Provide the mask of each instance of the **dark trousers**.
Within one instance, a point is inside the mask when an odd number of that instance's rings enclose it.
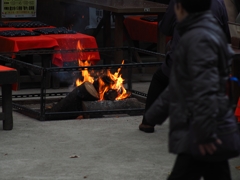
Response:
[[[165,89],[168,86],[169,82],[169,78],[165,75],[163,73],[161,68],[160,66],[156,72],[155,72],[153,76],[148,90],[146,102],[145,108],[145,112],[146,112],[158,97]],[[143,117],[142,123],[144,124],[148,124]]]
[[[231,176],[228,161],[214,162],[206,162],[197,160],[192,157],[192,156],[184,154],[179,154],[176,159],[175,164],[171,173],[167,180],[198,180],[202,177],[206,180],[231,180]]]

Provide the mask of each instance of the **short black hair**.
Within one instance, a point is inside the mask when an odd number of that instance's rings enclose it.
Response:
[[[185,10],[189,13],[196,13],[205,11],[210,10],[211,6],[212,0],[176,0],[176,3],[180,3]]]

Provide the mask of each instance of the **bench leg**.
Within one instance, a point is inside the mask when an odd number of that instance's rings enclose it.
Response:
[[[51,66],[52,59],[52,55],[47,54],[45,55],[44,53],[42,56],[41,54],[42,67],[45,68],[50,68]],[[46,76],[46,87],[48,90],[51,86],[51,78],[52,74],[48,72]]]
[[[10,84],[5,84],[3,85],[2,86],[2,101],[3,117],[3,130],[12,130],[13,128],[13,124],[12,107],[12,85]]]

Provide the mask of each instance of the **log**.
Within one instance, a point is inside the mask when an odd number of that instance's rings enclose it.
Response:
[[[111,86],[109,85],[114,84],[114,82],[109,76],[103,75],[105,76],[102,76],[95,80],[93,84],[96,90],[99,91],[99,79],[100,79],[106,84],[104,85]]]
[[[108,89],[108,91],[104,93],[104,98],[105,100],[109,100],[114,101],[118,95],[118,94],[117,90],[110,89],[109,91]]]
[[[135,98],[126,98],[128,99],[113,101],[109,100],[97,101],[82,101],[82,105],[83,111],[95,111],[100,110],[98,111],[108,110],[129,109],[140,108],[144,108],[145,106],[146,105],[140,102]],[[131,115],[133,115],[132,112]]]
[[[94,86],[89,82],[84,82],[83,84],[77,87],[78,91],[77,94],[82,100],[89,101],[94,101],[99,99],[99,95]]]
[[[84,82],[84,83],[77,87],[64,98],[56,104],[50,109],[49,108],[48,112],[65,112],[78,111],[82,111],[82,101],[95,101],[99,99],[99,96],[93,85],[89,82]],[[72,116],[68,115],[68,117],[62,117],[62,114],[61,117],[53,117],[53,119],[57,119],[60,118],[60,119],[64,118],[68,118],[70,119],[78,117],[75,115]]]
[[[114,82],[110,77],[105,75],[106,76],[102,76],[101,78],[103,82],[107,85],[110,85],[114,83]]]

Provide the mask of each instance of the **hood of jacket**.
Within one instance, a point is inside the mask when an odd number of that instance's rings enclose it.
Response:
[[[205,11],[203,12],[190,14],[177,25],[177,29],[180,35],[181,36],[182,36],[187,32],[195,28],[201,28],[199,27],[208,28],[214,30],[218,30],[218,32],[220,28],[215,28],[217,27],[215,26],[220,27],[216,19],[211,12],[212,11]]]

